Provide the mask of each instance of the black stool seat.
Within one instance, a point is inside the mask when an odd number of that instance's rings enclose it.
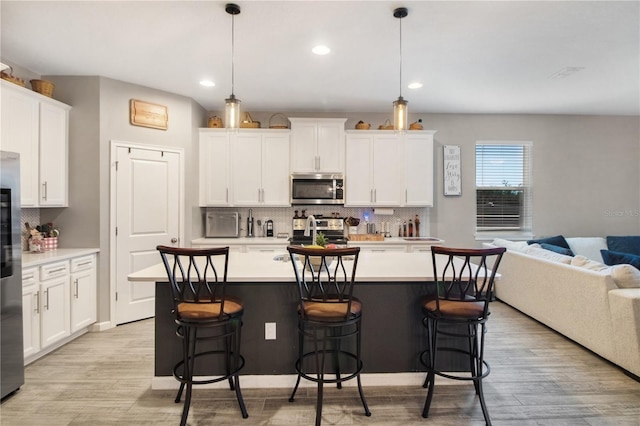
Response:
[[[501,248],[475,249],[461,249],[433,246],[431,250],[434,274],[437,290],[437,294],[424,296],[420,302],[424,316],[422,321],[427,330],[428,338],[428,347],[421,355],[421,362],[425,365],[427,373],[424,385],[428,390],[422,416],[428,417],[430,407],[434,391],[436,375],[450,379],[473,381],[476,393],[479,398],[486,425],[491,425],[482,387],[482,381],[490,372],[489,364],[484,360],[484,339],[486,331],[486,323],[489,317],[489,303],[492,299],[494,281],[499,264],[505,249]],[[443,352],[463,354],[469,358],[469,371],[462,373],[440,371],[437,361]],[[462,347],[441,347],[438,340],[442,335],[452,339],[462,339]]]
[[[316,426],[321,425],[323,394],[323,384],[328,383],[336,383],[338,388],[342,387],[342,382],[356,378],[360,397],[367,417],[371,415],[364,396],[360,376],[363,366],[361,358],[361,320],[363,307],[362,302],[352,295],[359,252],[359,248],[320,249],[289,245],[288,250],[290,254],[299,292],[298,318],[299,354],[295,367],[298,374],[296,383],[289,400],[293,403],[301,378],[317,383]]]
[[[199,249],[158,246],[168,277],[172,292],[174,320],[177,325],[176,334],[183,342],[182,360],[176,363],[173,370],[174,377],[181,383],[175,402],[179,403],[186,386],[186,392],[181,422],[181,426],[186,425],[190,406],[193,385],[208,384],[228,380],[230,389],[235,391],[243,419],[248,416],[241,392],[239,381],[239,371],[244,367],[244,359],[240,353],[241,331],[244,308],[242,301],[227,296],[226,291],[229,247]],[[224,372],[212,375],[216,365],[216,358],[221,360]],[[201,369],[196,376],[196,359],[200,360],[197,365]],[[197,379],[198,375],[207,379]]]

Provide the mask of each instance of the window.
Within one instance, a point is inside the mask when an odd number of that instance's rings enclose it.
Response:
[[[478,141],[476,145],[476,235],[494,236],[499,235],[527,235],[531,233],[532,213],[532,142],[496,142]]]

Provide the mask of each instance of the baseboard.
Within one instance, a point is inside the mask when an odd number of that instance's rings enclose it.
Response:
[[[114,325],[109,321],[106,321],[102,322],[97,322],[93,324],[89,327],[89,331],[92,332],[99,332],[114,328]]]
[[[375,373],[361,374],[361,379],[363,386],[422,386],[425,378],[425,372],[403,372],[399,373]],[[240,380],[242,389],[261,388],[292,388],[295,384],[297,376],[293,374],[289,375],[241,375]],[[151,390],[177,390],[179,386],[179,382],[172,376],[156,376],[152,378]],[[205,388],[214,389],[227,389],[229,384],[225,381],[215,383],[206,385],[198,385],[199,389]],[[313,387],[317,386],[315,383],[307,380],[302,380],[299,387]],[[343,387],[353,386],[357,386],[357,380],[350,380],[343,383]],[[446,384],[453,381],[442,379],[437,384]]]

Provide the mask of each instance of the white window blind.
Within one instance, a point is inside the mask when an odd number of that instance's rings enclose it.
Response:
[[[489,232],[522,233],[531,233],[532,212],[532,142],[494,142],[478,141],[476,145],[476,229],[477,233]]]

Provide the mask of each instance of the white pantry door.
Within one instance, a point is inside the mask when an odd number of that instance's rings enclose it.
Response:
[[[126,278],[129,274],[161,262],[160,256],[156,249],[156,245],[178,245],[180,240],[180,197],[181,186],[180,153],[173,151],[163,151],[159,149],[142,149],[123,146],[118,146],[116,156],[116,294],[116,325],[155,316],[155,282],[131,282]]]

